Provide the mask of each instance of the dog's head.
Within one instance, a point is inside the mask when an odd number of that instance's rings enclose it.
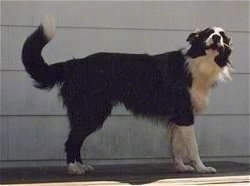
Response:
[[[210,27],[212,28],[207,28],[204,30],[198,30],[190,34],[187,39],[190,45],[190,47],[187,52],[187,55],[191,57],[191,58],[195,58],[201,56],[207,55],[208,51],[212,51],[215,56],[215,61],[218,66],[222,68],[230,64],[229,56],[230,56],[232,50],[230,46],[231,46],[231,38],[227,36],[225,32],[222,28],[216,27]]]
[[[189,42],[190,46],[186,51],[186,55],[192,58],[202,57],[203,56],[207,57],[213,60],[210,60],[206,63],[209,64],[210,62],[218,65],[215,66],[219,67],[220,71],[218,78],[219,80],[223,81],[227,79],[231,79],[231,75],[230,73],[233,69],[229,58],[231,54],[232,50],[231,47],[232,43],[231,42],[231,38],[227,36],[227,35],[223,29],[218,27],[210,27],[203,30],[198,30],[192,33],[188,36],[187,41]],[[214,66],[211,64],[210,67]]]

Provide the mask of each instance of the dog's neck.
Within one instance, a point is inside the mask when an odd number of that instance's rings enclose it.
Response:
[[[191,74],[193,79],[191,89],[190,87],[191,98],[195,113],[199,113],[203,111],[206,107],[208,103],[208,99],[210,91],[213,85],[217,80],[221,71],[221,68],[214,62],[216,54],[214,51],[207,51],[207,55],[194,58],[187,58],[188,68]]]

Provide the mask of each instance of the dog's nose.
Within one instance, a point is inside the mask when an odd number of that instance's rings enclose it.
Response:
[[[212,39],[214,43],[219,43],[221,38],[219,35],[214,35],[213,34]]]

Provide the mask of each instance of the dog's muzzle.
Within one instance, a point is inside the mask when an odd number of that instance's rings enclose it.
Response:
[[[223,38],[219,35],[217,34],[212,34],[206,41],[206,47],[207,49],[211,49],[216,50],[224,48]]]

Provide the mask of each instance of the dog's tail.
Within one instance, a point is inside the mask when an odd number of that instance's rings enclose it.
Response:
[[[49,89],[53,87],[54,85],[58,83],[62,83],[64,79],[64,73],[63,71],[65,63],[57,63],[52,65],[48,65],[44,60],[41,54],[43,48],[53,37],[55,33],[55,23],[54,18],[50,16],[46,16],[45,18],[40,25],[26,40],[23,46],[22,53],[22,61],[25,67],[26,71],[30,74],[31,78],[35,80],[35,86],[39,88]]]

